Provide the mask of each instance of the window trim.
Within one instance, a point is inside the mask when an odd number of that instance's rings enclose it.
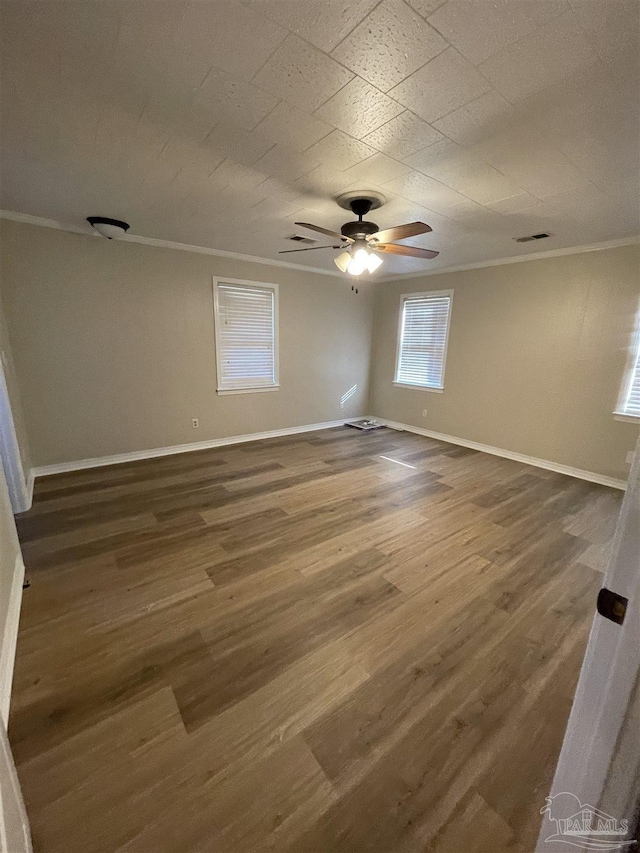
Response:
[[[238,394],[276,391],[280,389],[279,378],[279,288],[278,283],[239,279],[222,276],[213,276],[213,302],[216,372],[216,393],[220,396]],[[274,383],[269,385],[251,386],[240,388],[227,388],[221,387],[221,361],[219,348],[220,332],[218,290],[220,284],[236,285],[255,290],[272,290],[274,297],[274,320],[273,324],[274,332]]]
[[[615,420],[625,422],[638,424],[640,421],[640,415],[632,414],[624,410],[625,406],[631,390],[635,376],[636,365],[640,359],[640,308],[636,315],[634,327],[635,331],[632,337],[632,342],[628,348],[626,364],[621,383],[617,402],[613,414]]]
[[[444,389],[445,375],[453,301],[454,289],[434,291],[425,291],[401,294],[399,304],[396,349],[396,355],[393,384],[397,387],[413,389],[438,393],[443,393]],[[431,385],[422,385],[398,381],[398,370],[400,357],[403,327],[404,304],[408,300],[418,298],[435,298],[447,296],[450,300],[450,304],[445,333],[445,341],[443,354],[441,382],[439,386]]]

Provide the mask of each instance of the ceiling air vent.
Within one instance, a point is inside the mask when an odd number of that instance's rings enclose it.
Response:
[[[518,238],[514,238],[516,242],[520,242],[520,243],[538,240],[546,238],[550,236],[548,233],[543,233],[536,234],[522,237]]]
[[[318,242],[318,238],[309,237],[305,235],[295,234],[286,239],[293,242],[305,244],[313,244]]]

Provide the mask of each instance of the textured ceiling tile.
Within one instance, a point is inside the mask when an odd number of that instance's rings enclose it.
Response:
[[[491,90],[433,123],[438,131],[461,145],[471,145],[495,134],[502,129],[513,119],[514,110],[507,100],[495,90]]]
[[[206,56],[210,63],[232,75],[249,82],[287,36],[287,30],[234,0],[191,0],[188,4],[181,24],[176,34],[174,49],[179,52],[186,51]],[[167,4],[155,3],[152,13],[154,17],[156,8]]]
[[[324,165],[321,165],[316,168],[295,182],[295,186],[300,188],[301,192],[310,193],[317,197],[323,197],[325,198],[341,191],[349,182],[344,172],[334,168],[330,168]]]
[[[315,113],[316,117],[325,121],[359,139],[376,129],[402,112],[403,107],[360,78],[357,77],[335,95]]]
[[[204,146],[187,149],[179,172],[175,179],[183,184],[195,187],[198,183],[207,178],[225,161],[223,155],[216,155],[211,148]]]
[[[566,0],[535,0],[531,2],[520,0],[475,0],[471,3],[466,0],[450,0],[430,17],[429,21],[446,39],[472,62],[478,64],[533,31],[545,20],[549,20],[567,11]]]
[[[367,17],[332,53],[333,57],[385,93],[447,47],[445,40],[414,11],[401,0],[384,0]]]
[[[469,62],[454,49],[449,48],[437,56],[426,65],[390,91],[390,95],[428,122],[432,122],[490,90],[490,85]]]
[[[332,126],[291,106],[284,102],[280,103],[256,128],[256,132],[275,143],[283,143],[295,150],[303,151],[333,131]]]
[[[516,102],[552,86],[566,82],[589,69],[597,60],[597,55],[588,43],[585,33],[572,13],[567,13],[547,26],[540,28],[514,45],[480,65],[481,71],[508,100]]]
[[[273,145],[270,141],[266,140],[254,132],[246,131],[225,123],[221,123],[214,128],[205,141],[205,146],[210,146],[215,150],[234,160],[239,164],[245,166],[251,166],[270,149]]]
[[[213,68],[193,99],[195,109],[204,111],[211,118],[211,127],[217,121],[222,120],[232,122],[242,129],[251,130],[267,115],[273,110],[277,103],[276,97],[250,84],[232,77],[219,69]]]
[[[570,5],[579,23],[589,32],[594,34],[597,41],[601,38],[608,42],[614,34],[618,36],[618,44],[627,35],[637,27],[640,13],[640,7],[637,0],[569,0]]]
[[[537,133],[535,128],[523,126],[497,135],[473,147],[475,153],[518,184],[524,190],[541,199],[560,192],[581,188],[588,182],[586,176],[578,170],[560,150],[546,140],[544,134]]]
[[[135,39],[139,48],[155,45],[165,45],[175,34],[181,25],[183,17],[189,4],[189,0],[176,0],[170,3],[164,3],[159,6],[156,0],[139,0],[135,4],[125,0],[115,0],[110,4],[116,8],[119,27],[118,39],[122,37],[123,33],[129,32],[128,38]]]
[[[265,179],[265,175],[256,170],[237,163],[230,159],[225,159],[221,165],[213,172],[209,179],[211,188],[217,193],[230,189],[239,192],[245,193],[254,189],[262,183]]]
[[[275,177],[271,177],[261,183],[257,189],[262,198],[272,197],[289,202],[295,202],[301,195],[300,189],[295,186],[295,182],[288,181],[286,182]]]
[[[519,195],[523,191],[516,183],[506,177],[493,167],[466,151],[461,151],[443,157],[436,161],[423,164],[415,160],[422,155],[416,155],[408,161],[417,169],[460,192],[467,197],[481,204],[486,204]]]
[[[425,174],[430,174],[429,168],[438,168],[451,161],[464,155],[465,152],[463,148],[447,138],[443,138],[431,146],[406,158],[406,162],[413,168]]]
[[[479,206],[456,191],[427,176],[414,171],[384,184],[384,188],[388,188],[404,197],[440,214],[454,219],[462,216],[467,213],[477,210]]]
[[[502,215],[508,216],[534,207],[538,205],[542,206],[543,203],[527,192],[522,192],[518,194],[495,202],[488,203],[487,206],[492,210]]]
[[[380,0],[306,0],[250,0],[250,6],[254,9],[278,22],[320,49],[328,53],[332,51],[344,38],[376,5]]]
[[[637,93],[640,88],[639,36],[640,32],[640,3],[636,0],[570,0],[577,19],[586,32],[590,43],[605,64],[608,77],[623,87],[630,85],[634,87],[637,102]]]
[[[323,165],[340,170],[344,170],[369,157],[376,153],[375,150],[361,141],[357,140],[338,130],[335,131],[312,146],[305,153],[315,158]]]
[[[350,181],[362,179],[367,182],[380,183],[384,183],[411,171],[410,167],[396,161],[381,153],[377,153],[372,157],[367,159],[345,171],[345,175]]]
[[[365,137],[363,141],[385,154],[396,159],[401,160],[425,148],[442,139],[442,134],[431,126],[408,111],[405,111]]]
[[[309,154],[300,154],[281,144],[277,144],[255,163],[255,168],[269,175],[278,177],[288,182],[292,182],[306,174],[319,165],[318,159]]]
[[[353,78],[353,74],[332,59],[294,35],[289,35],[283,44],[268,61],[254,79],[255,85],[276,96],[299,107],[307,112],[311,112],[319,107]]]
[[[305,193],[297,197],[296,203],[302,205],[302,210],[293,217],[289,216],[288,218],[294,218],[300,221],[315,221],[314,216],[320,215],[334,217],[336,209],[336,201],[332,198],[328,198],[310,193]]]
[[[435,229],[416,241],[442,251],[434,262],[386,258],[385,268],[401,272],[469,262],[531,252],[531,244],[516,244],[512,238],[547,230],[553,235],[538,248],[583,244],[638,233],[639,125],[638,0],[571,0],[572,13],[548,22],[557,1],[492,0],[485,19],[470,29],[468,23],[484,0],[454,1],[448,9],[440,0],[410,0],[409,4],[426,19],[441,7],[436,20],[457,22],[451,10],[464,12],[464,24],[454,26],[461,51],[494,49],[494,32],[481,34],[494,9],[512,10],[515,18],[500,15],[497,37],[508,40],[526,12],[540,27],[486,60],[497,88],[486,90],[471,65],[448,48],[396,87],[420,105],[422,118],[404,110],[359,140],[352,134],[366,106],[348,103],[356,117],[343,134],[310,113],[354,79],[350,71],[284,31],[297,29],[329,53],[376,8],[376,0],[260,0],[250,9],[238,0],[112,0],[108,3],[12,1],[4,4],[1,44],[3,95],[2,203],[6,208],[76,224],[97,210],[127,219],[138,234],[246,253],[246,224],[252,221],[252,253],[277,259],[297,219],[338,227],[350,216],[335,205],[334,195],[347,189],[380,188],[388,200],[374,218],[383,227],[419,219]],[[299,110],[250,79],[265,63],[273,82],[270,49],[285,80],[285,95]],[[332,253],[313,252],[292,257],[310,266],[333,270]],[[410,60],[416,49],[414,32],[397,32]],[[431,174],[397,174],[405,158]],[[465,151],[437,136],[427,120]],[[531,94],[511,106],[496,89],[516,99]],[[491,201],[517,187],[516,195]]]
[[[272,197],[264,199],[252,208],[252,213],[256,216],[265,216],[279,218],[294,214],[301,210],[301,206]]]
[[[398,225],[405,222],[422,221],[431,226],[432,232],[412,238],[409,244],[438,249],[445,233],[452,227],[456,227],[452,221],[437,214],[433,211],[399,195],[393,194],[385,186],[385,192],[387,200],[384,206],[375,212],[375,220],[381,229]]]
[[[447,1],[445,0],[408,0],[409,5],[413,7],[423,18],[426,18]]]

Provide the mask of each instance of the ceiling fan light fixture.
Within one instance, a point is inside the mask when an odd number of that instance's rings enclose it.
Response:
[[[368,265],[367,265],[369,273],[372,273],[380,267],[382,263],[382,258],[374,252],[370,252],[368,259]]]
[[[425,223],[418,221],[380,230],[376,223],[363,219],[369,212],[384,203],[384,197],[377,194],[356,192],[342,195],[337,200],[340,206],[350,209],[357,219],[343,224],[339,232],[307,222],[295,222],[299,226],[323,234],[335,240],[334,245],[313,247],[288,251],[308,251],[312,249],[346,249],[333,261],[339,269],[353,276],[359,276],[366,272],[373,274],[381,265],[383,260],[378,253],[386,253],[417,258],[432,259],[438,256],[438,251],[394,242],[432,232],[432,228]]]
[[[346,251],[343,252],[335,258],[334,257],[334,262],[339,269],[343,272],[346,272],[352,260],[350,252]]]
[[[375,253],[371,251],[358,240],[352,249],[352,256],[347,268],[347,272],[352,275],[357,276],[361,275],[365,272],[373,273],[382,263],[382,259]]]
[[[351,275],[356,276],[360,276],[366,269],[366,263],[362,263],[362,261],[358,259],[352,258],[346,271]]]
[[[348,273],[355,276],[359,276],[367,270],[368,260],[368,252],[362,240],[357,240],[352,247],[351,252],[351,260],[347,269]]]

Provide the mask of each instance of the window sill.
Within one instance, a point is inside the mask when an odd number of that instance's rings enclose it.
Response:
[[[230,395],[276,391],[280,390],[280,385],[269,386],[250,388],[226,389],[217,389],[217,395]]]
[[[393,384],[398,387],[403,388],[417,389],[427,391],[439,393],[443,393],[444,388],[442,387],[429,386],[412,384],[403,382],[399,382],[394,380]]]
[[[617,412],[617,411],[613,413],[615,420],[623,422],[634,423],[640,426],[640,415],[632,415],[622,412]]]

